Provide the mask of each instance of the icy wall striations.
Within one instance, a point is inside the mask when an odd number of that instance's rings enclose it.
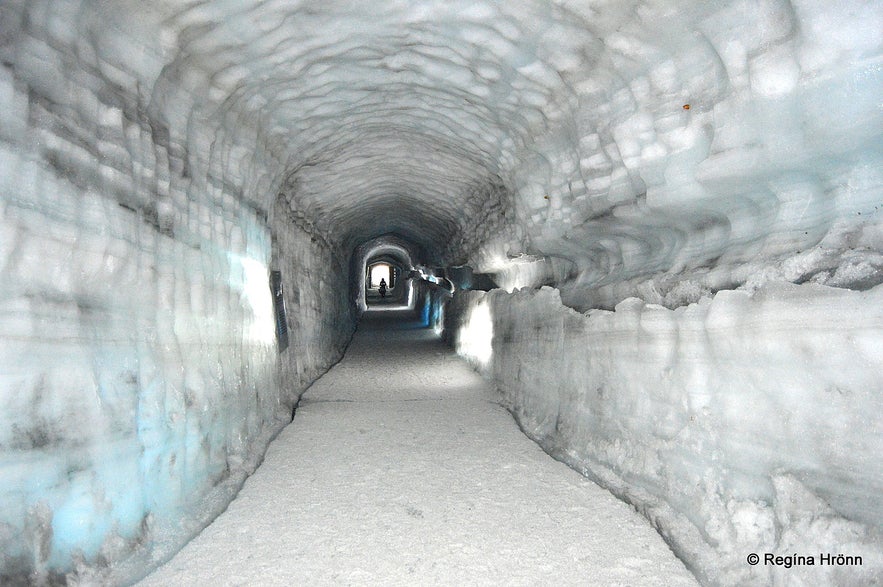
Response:
[[[879,499],[883,486],[878,456],[883,448],[880,334],[883,329],[883,285],[862,293],[812,284],[778,284],[767,284],[754,292],[728,291],[673,311],[632,297],[617,305],[615,311],[591,310],[582,314],[562,305],[557,290],[465,292],[448,308],[447,325],[457,349],[485,374],[494,379],[523,429],[550,453],[593,478],[644,513],[704,583],[727,585],[872,585],[883,579],[883,514]],[[748,565],[750,553],[814,556],[814,566]],[[862,556],[862,565],[822,565],[820,554]]]
[[[292,212],[290,204],[281,192],[275,201],[272,225],[273,239],[272,267],[282,272],[289,347],[281,355],[281,373],[284,389],[286,415],[290,415],[302,390],[326,371],[329,366],[339,360],[353,330],[357,311],[351,299],[350,276],[346,258],[339,250],[307,231],[299,229],[300,220]]]
[[[713,291],[735,287],[761,274],[780,279],[830,281],[836,286],[881,282],[880,228],[868,242],[823,246],[845,234],[858,241],[869,218],[879,228],[883,113],[879,107],[882,16],[878,6],[865,2],[734,2],[622,3],[620,10],[590,2],[570,5],[584,19],[581,30],[549,28],[537,47],[537,61],[517,71],[543,77],[547,90],[561,105],[557,111],[544,106],[545,128],[517,153],[518,163],[507,176],[516,193],[515,204],[527,237],[522,247],[484,251],[483,269],[499,271],[504,288],[555,282],[568,306],[612,308],[619,300],[635,294],[672,307]],[[542,256],[543,263],[531,265],[505,259],[519,253]],[[858,271],[832,279],[840,264]],[[813,250],[814,259],[790,259]],[[582,54],[567,53],[568,43]]]
[[[378,238],[400,239],[430,267],[468,264],[478,273],[492,273],[506,290],[552,284],[570,309],[613,308],[631,296],[672,310],[738,287],[748,296],[780,281],[874,292],[883,277],[881,56],[883,9],[867,0],[574,1],[386,0],[382,2],[5,0],[0,5],[0,294],[3,311],[0,452],[3,480],[0,527],[3,573],[36,572],[35,578],[119,560],[139,542],[156,547],[157,528],[220,481],[247,470],[302,386],[336,358],[350,331],[356,303],[345,296],[354,251]],[[283,271],[292,347],[277,356],[267,280],[269,268]],[[627,329],[593,360],[625,365],[615,346],[641,332],[626,306],[615,327]],[[865,406],[840,403],[828,429],[834,439],[849,438],[849,422]],[[776,366],[759,361],[743,395],[762,394]],[[503,359],[479,336],[465,349],[489,362]],[[475,333],[501,321],[486,308],[475,315]],[[549,354],[549,383],[534,390],[556,389],[557,357]],[[629,492],[647,491],[654,481],[634,477]],[[826,461],[815,479],[834,479],[839,473]],[[698,378],[683,389],[684,398],[706,385]],[[818,485],[807,488],[826,499],[836,490]],[[692,360],[702,365],[702,341],[695,341]],[[839,323],[819,326],[838,338]],[[786,294],[786,300],[801,305],[804,294]],[[827,292],[835,309],[846,298]],[[716,579],[701,555],[696,563]]]
[[[228,112],[211,110],[205,87],[168,87],[169,56],[157,43],[155,23],[121,12],[92,12],[78,3],[3,3],[0,96],[0,377],[0,583],[56,581],[71,571],[87,577],[138,552],[141,560],[117,571],[119,579],[146,572],[146,562],[170,554],[219,511],[258,462],[271,436],[288,421],[298,393],[340,354],[353,322],[346,296],[347,277],[337,250],[310,237],[288,219],[270,215],[272,186],[283,178],[252,127],[231,123]],[[277,351],[268,271],[272,262],[284,272],[293,346],[280,356]],[[274,244],[270,226],[282,237]]]
[[[569,305],[589,308],[639,293],[666,295],[683,279],[708,292],[740,285],[753,269],[786,272],[781,263],[819,244],[835,224],[851,232],[876,212],[880,183],[880,32],[883,18],[874,3],[767,0],[718,2],[562,2],[390,1],[379,4],[282,2],[238,3],[175,1],[128,6],[86,2],[37,3],[26,12],[16,2],[4,5],[6,27],[42,28],[70,47],[63,62],[25,44],[9,58],[35,71],[28,81],[50,100],[65,102],[69,90],[97,70],[117,85],[135,85],[145,95],[144,109],[161,133],[169,131],[200,152],[211,169],[249,177],[261,187],[245,191],[264,210],[278,187],[311,232],[347,251],[380,234],[395,233],[424,249],[431,264],[470,262],[478,270],[506,274],[508,288],[554,281]],[[850,280],[873,280],[883,261],[873,255],[850,260],[862,270]],[[554,267],[526,271],[509,261],[524,253]],[[68,86],[53,83],[53,67],[77,70]],[[799,278],[826,281],[824,275],[804,274]],[[835,250],[827,265],[834,269],[839,258]]]

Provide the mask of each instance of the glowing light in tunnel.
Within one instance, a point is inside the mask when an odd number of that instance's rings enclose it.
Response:
[[[436,335],[441,336],[444,330],[444,316],[445,306],[441,304],[438,308],[435,324],[433,326],[433,330]]]
[[[516,256],[505,257],[500,255],[493,256],[486,270],[493,273],[494,280],[500,288],[510,293],[523,287],[528,287],[541,280],[546,264],[543,257],[521,253]]]
[[[419,275],[421,279],[425,280],[431,283],[438,284],[439,282],[438,278],[434,275],[427,273],[422,267],[418,267],[417,270]]]
[[[369,282],[370,282],[369,286],[373,288],[379,287],[381,279],[385,280],[387,285],[391,284],[390,275],[391,270],[390,265],[384,263],[380,263],[375,265],[371,266],[370,271]]]
[[[242,267],[241,300],[244,306],[251,309],[253,316],[244,318],[246,334],[248,338],[256,342],[271,344],[275,341],[275,319],[273,309],[273,302],[269,284],[269,272],[267,266],[256,259],[245,257],[232,257],[234,268],[237,263]]]
[[[493,354],[493,319],[490,305],[482,299],[468,313],[464,325],[460,331],[457,344],[457,352],[482,368],[488,367]]]

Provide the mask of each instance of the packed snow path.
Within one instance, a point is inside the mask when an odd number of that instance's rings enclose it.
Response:
[[[644,518],[622,502],[546,454],[521,432],[490,386],[428,330],[422,329],[402,311],[368,311],[343,360],[312,386],[303,397],[292,422],[269,447],[264,463],[246,483],[228,510],[142,585],[541,585],[696,585],[695,580]]]

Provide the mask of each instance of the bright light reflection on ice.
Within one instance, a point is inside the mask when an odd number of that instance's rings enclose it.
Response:
[[[444,330],[444,305],[440,305],[438,308],[438,312],[433,329],[434,333],[438,336],[441,336]]]
[[[241,297],[246,306],[251,308],[253,314],[251,320],[245,318],[246,323],[251,322],[246,326],[247,337],[254,341],[271,344],[275,338],[275,327],[272,296],[269,287],[269,275],[267,267],[259,261],[251,258],[241,257],[233,257],[230,261],[241,264],[243,280],[241,287]]]
[[[485,368],[490,362],[493,352],[492,346],[493,334],[493,320],[490,307],[486,302],[481,301],[471,309],[465,324],[460,333],[457,348],[458,353],[477,363],[481,368]]]

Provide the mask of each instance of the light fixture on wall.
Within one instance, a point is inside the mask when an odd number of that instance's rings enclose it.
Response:
[[[281,271],[274,270],[270,272],[270,285],[272,293],[275,319],[276,333],[278,348],[280,353],[289,347],[289,342],[282,281]]]

